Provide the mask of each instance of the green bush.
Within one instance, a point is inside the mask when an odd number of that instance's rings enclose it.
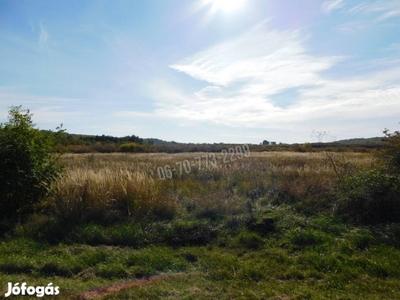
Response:
[[[32,122],[32,114],[27,110],[22,110],[19,106],[10,108],[8,122],[4,124],[0,124],[0,216],[1,230],[9,229],[9,225],[25,216],[32,211],[34,205],[45,197],[49,191],[50,185],[59,175],[62,168],[58,162],[58,157],[52,154],[56,146],[57,134],[49,131],[39,131]],[[61,134],[62,130],[57,132]]]
[[[398,176],[388,174],[384,171],[380,170],[373,170],[344,178],[340,190],[340,199],[337,208],[337,213],[346,220],[356,224],[373,224],[389,222],[400,222],[400,181]]]
[[[383,164],[378,168],[369,171],[350,173],[346,176],[342,178],[338,192],[339,199],[336,204],[336,213],[345,220],[357,224],[368,225],[391,222],[400,222],[400,132],[391,133],[387,130],[384,131],[385,137],[383,140],[386,144],[384,148],[377,154]]]
[[[131,142],[127,143],[121,144],[118,150],[119,152],[130,153],[143,152],[145,151],[145,147],[142,145],[138,144],[134,142]]]
[[[381,151],[379,156],[385,163],[387,167],[387,171],[392,174],[400,175],[400,131],[395,131],[394,133],[390,133],[387,129],[384,131],[385,137],[383,140],[386,144],[384,148]]]

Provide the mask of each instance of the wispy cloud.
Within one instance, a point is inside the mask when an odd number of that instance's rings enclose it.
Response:
[[[400,17],[400,9],[398,10],[388,11],[382,14],[378,19],[380,21],[395,17]]]
[[[176,97],[174,103],[158,101],[156,113],[170,118],[195,122],[210,122],[230,126],[289,129],[298,122],[307,123],[318,122],[320,126],[334,122],[351,122],[376,117],[395,117],[400,108],[400,86],[390,84],[400,80],[400,69],[389,66],[380,71],[371,72],[362,77],[331,79],[324,77],[323,72],[333,67],[345,58],[332,56],[316,57],[309,54],[305,46],[307,39],[298,31],[286,31],[280,32],[268,29],[265,23],[237,38],[221,43],[182,60],[170,67],[176,70],[185,73],[195,79],[205,82],[208,86],[191,95]],[[273,100],[276,94],[295,89],[297,96],[284,106]],[[165,93],[163,97],[168,97]]]
[[[159,102],[159,111],[165,114],[178,117],[201,121],[207,120],[223,124],[236,125],[245,123],[251,126],[260,125],[260,119],[274,119],[285,114],[285,110],[271,100],[274,95],[288,89],[319,85],[322,81],[321,72],[330,68],[342,57],[313,57],[307,54],[304,44],[306,38],[301,36],[300,31],[287,31],[281,32],[268,29],[268,25],[264,23],[235,39],[221,43],[185,59],[171,66],[175,70],[181,71],[194,78],[211,84],[180,103],[171,111],[167,105]],[[293,99],[293,106],[295,106],[295,99]]]
[[[398,26],[389,22],[396,18],[400,19],[400,1],[387,0],[373,1],[365,0],[355,6],[348,3],[340,10],[344,18],[349,18],[337,26],[337,29],[342,32],[349,34],[357,34],[362,31],[369,30],[374,30],[378,26],[391,24],[391,26]],[[332,0],[327,3],[339,1],[337,0]]]
[[[21,87],[0,87],[0,111],[4,113],[0,117],[0,123],[3,119],[5,121],[7,117],[7,112],[11,106],[15,106],[22,105],[22,109],[29,109],[34,115],[34,120],[36,124],[46,125],[43,129],[47,129],[47,125],[50,123],[56,126],[69,120],[71,124],[75,123],[71,120],[78,120],[89,113],[79,109],[76,105],[82,102],[82,99],[47,96],[39,96],[20,92]]]
[[[393,43],[388,47],[384,48],[384,50],[389,51],[400,51],[400,43]]]
[[[365,1],[347,9],[345,13],[354,15],[357,14],[362,14],[370,16],[374,16],[376,21],[383,21],[391,18],[400,16],[400,2],[396,0],[382,0],[380,1]]]
[[[188,142],[195,136],[202,141],[221,140],[211,135],[254,134],[283,136],[282,141],[305,140],[313,129],[331,131],[333,135],[341,137],[341,132],[359,126],[364,136],[369,135],[368,126],[377,126],[398,118],[400,93],[399,38],[395,33],[400,24],[400,0],[331,0],[309,1],[300,7],[281,0],[249,1],[240,9],[234,12],[213,12],[211,0],[180,1],[182,5],[165,5],[163,1],[133,1],[116,7],[97,3],[71,10],[65,4],[33,6],[28,15],[16,7],[9,12],[15,14],[14,19],[22,22],[27,26],[17,26],[12,22],[6,22],[1,32],[2,45],[0,53],[4,85],[18,86],[12,89],[0,88],[0,123],[6,118],[9,105],[22,105],[35,113],[34,120],[41,126],[54,128],[50,121],[57,125],[63,122],[69,131],[98,134],[105,130],[112,134],[129,134],[128,129],[141,136],[151,135],[178,140],[184,134]],[[150,18],[128,18],[129,11],[141,11]],[[114,14],[106,14],[111,6],[115,8]],[[195,39],[195,43],[187,43],[189,35]],[[43,11],[51,12],[44,19]],[[268,22],[258,23],[269,18]]]
[[[284,31],[268,30],[266,24],[262,24],[243,35],[235,39],[221,43],[185,59],[171,66],[175,70],[185,73],[193,78],[207,82],[217,86],[233,88],[237,86],[248,95],[254,92],[258,95],[261,89],[265,95],[273,94],[289,87],[298,86],[312,82],[316,83],[319,79],[318,73],[331,67],[341,57],[313,57],[307,54],[303,44],[306,38],[301,36],[299,31]]]
[[[355,22],[350,22],[344,23],[338,26],[337,25],[337,30],[338,30],[344,33],[351,34],[358,34],[359,32],[364,30],[368,28],[372,24],[369,24],[364,21],[353,21]]]
[[[46,29],[45,28],[41,22],[40,24],[40,31],[39,42],[42,43],[46,43],[49,37],[49,35]]]
[[[341,8],[345,6],[345,4],[343,0],[329,0],[331,1],[327,1],[322,5],[322,9],[325,13],[329,13],[333,11]]]

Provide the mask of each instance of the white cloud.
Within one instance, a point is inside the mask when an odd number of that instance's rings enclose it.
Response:
[[[390,18],[400,16],[400,2],[396,0],[382,0],[380,1],[364,1],[364,3],[357,4],[357,5],[347,9],[346,13],[353,14],[362,14],[370,16],[375,15],[377,21],[383,21]]]
[[[395,17],[399,17],[400,15],[400,10],[392,10],[394,11],[390,10],[392,11],[388,11],[382,14],[378,19],[380,21],[381,21],[391,18]]]
[[[247,95],[255,93],[259,94],[262,90],[265,95],[270,95],[291,87],[318,82],[319,78],[318,73],[328,69],[336,62],[342,58],[338,57],[312,57],[306,53],[304,45],[305,38],[300,36],[299,31],[281,31],[268,30],[264,23],[238,38],[221,43],[185,59],[171,66],[173,69],[183,72],[192,77],[221,87],[232,88],[236,85],[246,85],[241,90]]]
[[[342,32],[349,34],[358,34],[359,32],[364,30],[368,28],[371,24],[369,24],[364,21],[352,21],[354,22],[350,22],[344,23],[338,26],[337,29]]]
[[[345,21],[341,24],[337,26],[337,29],[342,32],[353,35],[358,34],[362,31],[370,30],[371,32],[376,31],[376,28],[380,26],[387,26],[398,27],[399,24],[393,23],[394,19],[400,19],[400,1],[396,0],[364,1],[352,7],[349,2],[341,11],[343,17],[348,17],[350,21]]]
[[[345,4],[343,0],[329,0],[331,1],[326,1],[322,6],[322,10],[326,13],[330,13],[330,12],[341,8],[345,6]]]
[[[271,100],[271,96],[287,89],[319,84],[323,80],[319,73],[328,69],[342,58],[336,57],[313,57],[307,54],[304,45],[305,38],[297,31],[286,31],[282,32],[269,30],[265,23],[235,39],[224,42],[184,59],[171,67],[192,77],[213,84],[184,99],[171,110],[169,104],[159,103],[159,112],[171,116],[200,121],[209,121],[234,126],[241,126],[245,123],[249,126],[261,125],[260,120],[265,118],[274,119],[285,114],[285,111]]]
[[[400,68],[394,68],[392,64],[381,64],[380,72],[372,68],[366,75],[352,78],[331,79],[324,77],[323,72],[331,68],[344,59],[343,57],[315,57],[309,54],[305,46],[306,38],[302,37],[299,31],[271,31],[264,24],[237,38],[223,42],[184,59],[171,66],[175,70],[185,73],[195,79],[203,81],[207,86],[190,95],[184,95],[171,87],[155,91],[154,98],[158,100],[155,115],[177,120],[181,123],[190,122],[205,122],[234,127],[297,130],[308,128],[314,129],[311,124],[335,128],[340,132],[344,132],[346,127],[355,121],[362,122],[376,118],[396,118],[400,109],[400,85],[390,85],[400,80]],[[274,96],[290,89],[297,89],[297,97],[284,106],[274,100]],[[170,99],[167,90],[172,91],[173,103],[161,99]]]

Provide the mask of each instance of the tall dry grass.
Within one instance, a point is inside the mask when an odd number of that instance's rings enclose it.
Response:
[[[179,229],[181,222],[203,221],[246,222],[246,218],[255,218],[262,210],[262,206],[288,204],[300,211],[311,214],[329,210],[333,202],[330,198],[333,190],[338,186],[338,175],[347,173],[349,168],[368,168],[375,161],[367,154],[336,154],[329,159],[324,153],[271,153],[254,153],[250,156],[224,164],[220,159],[216,165],[209,164],[207,168],[198,169],[196,158],[205,153],[159,154],[68,154],[62,157],[67,172],[53,185],[53,194],[38,208],[38,212],[27,224],[19,229],[21,234],[33,235],[54,242],[59,242],[66,236],[79,235],[79,230],[90,224],[102,226],[111,226],[129,223],[144,224],[152,224],[174,220],[179,221],[176,230],[183,230],[182,236],[186,236],[184,229]],[[176,167],[185,160],[194,165],[190,173],[174,174],[171,179],[159,180],[157,169],[166,165]]]
[[[175,243],[178,235],[184,244],[189,239],[201,243],[214,235],[214,231],[222,226],[229,228],[238,228],[251,220],[263,218],[263,213],[268,205],[288,204],[294,209],[303,213],[312,214],[331,210],[334,202],[330,197],[338,184],[338,174],[348,172],[348,168],[369,168],[375,161],[366,154],[337,154],[329,159],[324,153],[254,153],[249,157],[226,163],[218,160],[216,165],[209,164],[207,169],[203,166],[200,171],[196,164],[201,153],[163,154],[66,154],[62,158],[66,172],[52,187],[52,193],[37,209],[37,213],[27,222],[16,229],[17,234],[43,239],[52,243],[63,241],[85,241],[114,244],[123,241],[128,245],[137,245],[137,235],[149,236],[149,240],[167,240]],[[179,166],[186,159],[192,165],[190,173],[174,172],[171,179],[159,180],[157,169],[168,165],[172,168]],[[122,226],[123,230],[113,228]]]
[[[334,188],[340,172],[347,172],[347,168],[368,168],[375,161],[367,154],[346,153],[333,155],[334,163],[323,153],[267,152],[269,153],[254,153],[249,157],[224,164],[219,160],[216,166],[209,164],[207,168],[198,169],[196,158],[205,153],[161,154],[67,154],[62,159],[66,167],[66,174],[53,185],[53,195],[46,200],[47,209],[55,216],[72,220],[76,223],[94,222],[107,224],[122,221],[128,218],[139,220],[147,219],[154,220],[166,220],[171,219],[178,214],[182,216],[193,215],[198,218],[207,218],[216,219],[245,212],[252,212],[255,200],[262,198],[277,204],[284,203],[292,204],[299,209],[312,212],[326,209],[329,205],[328,192]],[[195,165],[189,174],[185,172],[181,175],[174,173],[172,179],[160,180],[157,173],[157,168],[167,165],[178,168],[181,161],[188,160]]]
[[[46,204],[52,209],[54,214],[61,217],[69,217],[78,222],[90,222],[107,223],[120,221],[130,217],[138,219],[148,218],[171,219],[176,211],[176,202],[170,190],[171,182],[157,181],[152,175],[152,162],[147,158],[136,157],[132,155],[112,154],[93,154],[73,155],[69,154],[63,158],[66,168],[66,174],[54,184],[52,196],[48,199]]]

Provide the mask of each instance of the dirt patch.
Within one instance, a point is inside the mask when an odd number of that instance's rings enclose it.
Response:
[[[102,296],[120,291],[126,289],[132,288],[144,285],[167,280],[194,275],[199,273],[177,273],[173,274],[169,274],[151,277],[148,278],[135,280],[117,284],[106,287],[102,287],[83,292],[76,298],[80,300],[85,300],[94,299],[97,297]]]

